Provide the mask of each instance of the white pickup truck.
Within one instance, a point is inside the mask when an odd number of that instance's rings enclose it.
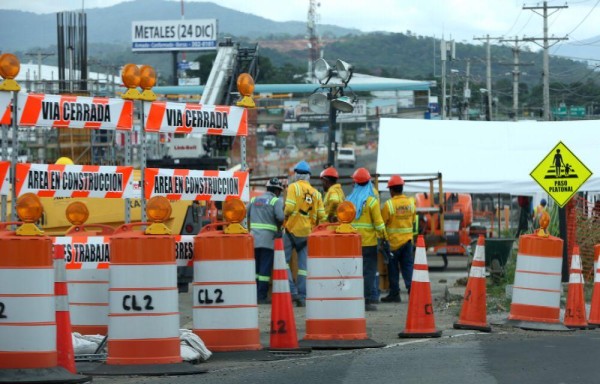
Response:
[[[339,149],[337,155],[337,161],[338,167],[348,166],[354,168],[356,164],[356,158],[355,149],[353,148],[344,147]]]

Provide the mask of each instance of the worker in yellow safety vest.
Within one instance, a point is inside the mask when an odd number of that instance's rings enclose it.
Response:
[[[386,231],[388,236],[391,253],[388,263],[388,269],[389,291],[388,296],[382,298],[381,302],[401,302],[399,283],[399,277],[401,271],[406,289],[410,293],[412,279],[414,259],[412,242],[415,228],[416,214],[416,207],[414,199],[403,194],[404,180],[399,175],[394,175],[389,180],[387,185],[390,192],[391,196],[382,207],[382,216],[386,226]]]
[[[375,305],[379,300],[379,293],[375,286],[375,282],[377,271],[377,239],[387,240],[385,225],[381,215],[380,207],[378,199],[375,194],[369,171],[365,168],[358,168],[354,173],[352,177],[355,184],[352,193],[348,196],[346,200],[352,202],[356,209],[356,215],[352,225],[357,231],[361,235],[363,263],[364,291],[365,301],[365,310],[370,311],[378,310]]]
[[[327,221],[321,193],[310,184],[311,169],[309,164],[305,161],[301,161],[294,167],[293,183],[288,186],[284,209],[285,223],[284,221],[285,234],[283,238],[286,261],[288,265],[288,273],[291,295],[297,306],[301,307],[305,306],[307,266],[307,239],[313,228],[317,225]],[[294,248],[296,250],[298,263],[297,277],[294,283],[289,266]]]
[[[340,184],[338,183],[339,175],[337,171],[334,167],[329,167],[321,172],[320,176],[323,186],[323,188],[326,193],[324,199],[324,208],[329,222],[337,222],[337,208],[340,203],[344,201],[345,196]]]

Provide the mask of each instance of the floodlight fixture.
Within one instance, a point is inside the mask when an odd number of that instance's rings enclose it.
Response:
[[[308,99],[308,106],[311,111],[317,114],[326,114],[329,109],[329,99],[327,93],[318,92],[312,94]]]
[[[318,81],[322,84],[327,83],[331,77],[333,73],[332,69],[325,59],[321,58],[314,62],[314,74]]]
[[[353,99],[347,96],[341,96],[331,101],[331,106],[337,110],[338,110],[343,113],[349,113],[353,112],[354,107],[353,104]]]
[[[337,59],[336,64],[336,68],[338,77],[341,79],[344,84],[347,84],[350,80],[353,74],[354,67],[350,64],[339,59]]]

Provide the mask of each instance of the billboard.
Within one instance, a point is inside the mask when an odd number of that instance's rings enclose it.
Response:
[[[198,19],[196,20],[168,20],[136,21],[132,22],[132,52],[138,52],[182,51],[207,50],[217,49],[217,19]]]

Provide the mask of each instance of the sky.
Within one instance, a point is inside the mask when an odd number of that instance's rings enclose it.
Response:
[[[331,24],[339,26],[358,29],[365,32],[380,31],[411,33],[419,35],[441,37],[459,42],[476,43],[472,38],[491,37],[517,38],[530,37],[538,38],[543,36],[543,23],[542,10],[529,10],[522,7],[542,7],[543,1],[517,0],[316,0],[321,4],[317,9],[320,24]],[[600,0],[547,0],[550,7],[569,6],[561,9],[549,9],[548,28],[550,36],[559,37],[568,36],[571,43],[592,38],[600,35]],[[219,0],[214,2],[222,6],[257,15],[276,21],[306,21],[309,4],[309,0]],[[107,7],[127,0],[0,0],[0,9],[15,9],[40,13],[48,13],[85,8]],[[195,0],[185,0],[183,4],[189,3]]]

